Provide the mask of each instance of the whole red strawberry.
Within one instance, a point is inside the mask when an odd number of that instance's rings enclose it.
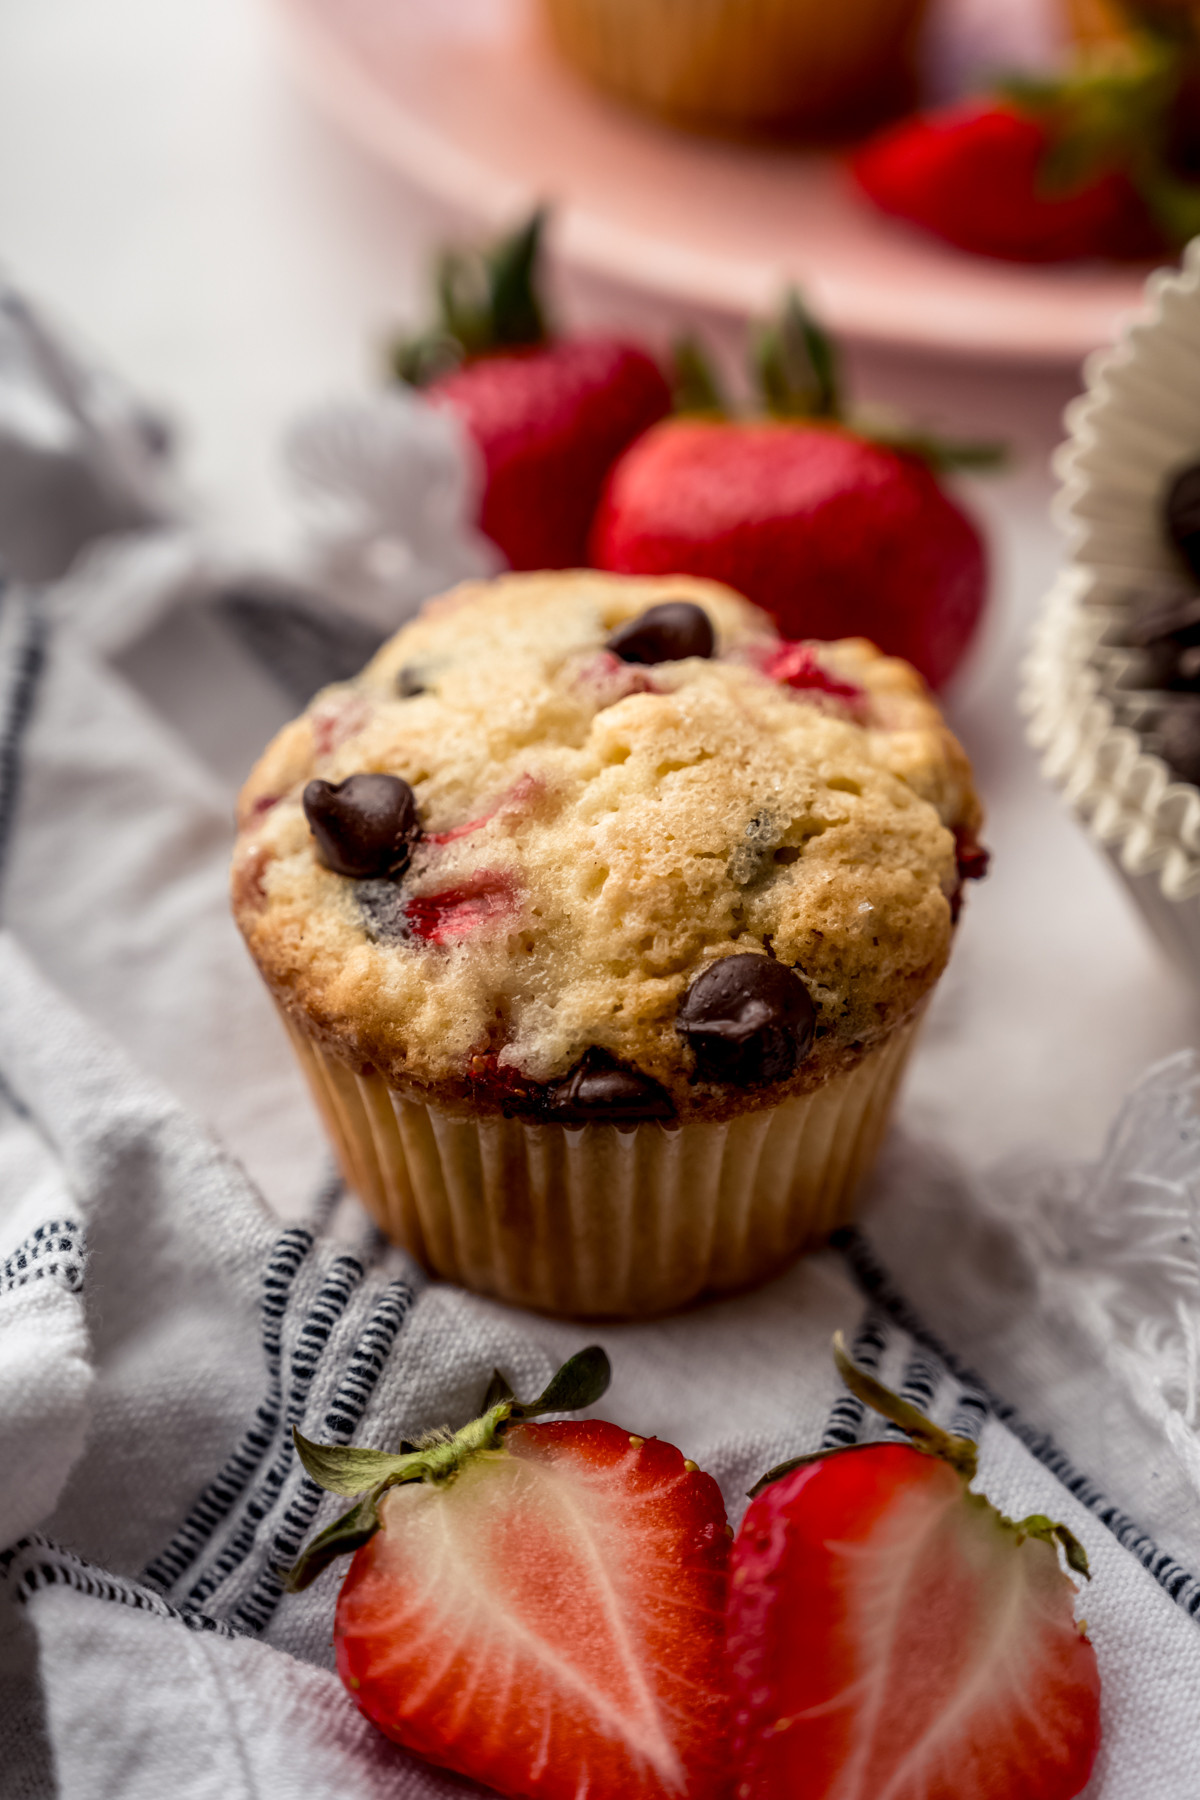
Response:
[[[770,613],[785,638],[824,640],[860,635],[914,664],[934,687],[945,682],[959,663],[973,635],[986,595],[986,560],[979,533],[921,460],[828,423],[679,420],[659,424],[623,455],[609,477],[593,529],[590,550],[595,566],[627,574],[697,574],[726,582]]]
[[[441,321],[433,330],[397,349],[394,366],[401,377],[425,389],[428,399],[458,416],[482,454],[485,476],[480,525],[516,570],[580,566],[585,561],[588,532],[604,478],[615,458],[640,433],[671,410],[671,393],[659,366],[639,347],[609,336],[550,337],[537,292],[537,269],[544,215],[539,211],[522,230],[484,254],[449,252],[442,259],[439,281]]]
[[[1012,1800],[1070,1800],[1086,1786],[1099,1741],[1099,1680],[1094,1650],[1074,1615],[1075,1586],[1059,1566],[1060,1545],[1071,1567],[1086,1575],[1086,1555],[1069,1531],[1039,1515],[1014,1524],[968,1488],[976,1457],[970,1441],[950,1437],[839,1354],[839,1366],[857,1392],[911,1432],[917,1445],[879,1443],[803,1460],[761,1483],[734,1546],[729,1649],[735,1713],[733,1744],[738,1800]]]
[[[884,212],[914,223],[956,247],[981,255],[1023,262],[1045,262],[1093,257],[1134,258],[1155,255],[1166,246],[1125,170],[1111,167],[1064,187],[1049,186],[1043,172],[1055,142],[1050,123],[1009,105],[972,102],[902,122],[872,138],[855,153],[850,166],[859,188]]]
[[[480,524],[515,570],[582,566],[586,560],[588,533],[604,479],[617,456],[640,434],[670,411],[670,392],[661,371],[645,351],[603,336],[556,340],[542,347],[476,359],[429,387],[428,398],[458,415],[483,454],[486,478]]]
[[[948,445],[921,433],[854,429],[845,417],[835,347],[792,292],[777,323],[758,335],[755,372],[769,418],[731,418],[695,346],[686,344],[679,386],[692,412],[654,426],[626,451],[609,473],[588,545],[593,566],[621,573],[701,575],[726,582],[771,614],[784,638],[826,640],[859,635],[914,664],[935,687],[949,679],[971,641],[986,598],[986,556],[977,528],[938,482],[936,468],[984,465],[997,459],[996,445]]]
[[[310,1475],[335,1491],[371,1490],[351,1513],[314,1542],[292,1577],[301,1586],[342,1549],[357,1549],[338,1601],[334,1634],[339,1672],[363,1712],[388,1736],[432,1761],[510,1795],[565,1800],[585,1794],[633,1800],[719,1800],[727,1793],[728,1709],[723,1652],[729,1540],[719,1488],[671,1447],[600,1421],[529,1424],[528,1415],[589,1405],[607,1385],[608,1360],[595,1348],[568,1363],[537,1402],[522,1406],[494,1381],[484,1415],[456,1435],[394,1457],[371,1451],[325,1450],[296,1439]]]
[[[851,168],[861,190],[883,210],[921,226],[954,245],[981,254],[1032,263],[1093,257],[1152,257],[1181,247],[1200,230],[1200,137],[1197,108],[1200,91],[1200,16],[1186,0],[1123,0],[1110,40],[1083,48],[1066,72],[1047,79],[1012,78],[992,97],[908,120],[868,141],[852,158]]]

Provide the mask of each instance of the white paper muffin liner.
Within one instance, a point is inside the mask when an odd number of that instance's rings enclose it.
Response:
[[[645,1317],[676,1310],[703,1295],[738,1290],[766,1279],[850,1221],[857,1189],[876,1155],[917,1024],[914,1016],[854,1066],[809,1094],[721,1123],[562,1126],[493,1117],[453,1117],[392,1091],[377,1073],[357,1074],[285,1018],[291,1039],[335,1145],[346,1178],[386,1234],[411,1253],[431,1274],[520,1306],[569,1317]]]
[[[1147,282],[1145,311],[1124,329],[1113,349],[1097,353],[1085,365],[1086,393],[1067,410],[1069,437],[1054,459],[1062,484],[1055,513],[1072,538],[1073,559],[1049,595],[1023,671],[1021,702],[1031,743],[1042,753],[1044,769],[1115,866],[1165,950],[1200,983],[1200,789],[1178,779],[1156,751],[1155,728],[1162,697],[1144,685],[1147,671],[1142,653],[1125,645],[1132,621],[1144,611],[1196,591],[1173,557],[1160,520],[1160,500],[1170,473],[1200,458],[1200,238],[1190,245],[1181,271],[1159,271]]]

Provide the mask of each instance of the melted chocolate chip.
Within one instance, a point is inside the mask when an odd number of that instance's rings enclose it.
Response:
[[[1200,596],[1155,609],[1136,622],[1130,634],[1132,641],[1148,653],[1149,665],[1145,678],[1145,685],[1178,692],[1200,692]]]
[[[549,1088],[546,1099],[547,1114],[555,1123],[635,1123],[643,1120],[674,1117],[674,1107],[666,1090],[648,1076],[619,1063],[604,1051],[592,1047],[569,1076]]]
[[[715,962],[696,979],[679,1004],[676,1028],[695,1054],[698,1075],[702,1080],[739,1086],[755,1086],[787,1080],[812,1046],[816,1014],[805,984],[793,969],[768,957],[741,952]]]
[[[323,863],[337,874],[357,879],[399,874],[407,864],[421,832],[414,793],[405,780],[386,774],[358,773],[335,785],[323,780],[310,781],[303,792],[303,805]]]
[[[711,658],[715,647],[715,634],[707,613],[695,603],[680,600],[662,603],[654,606],[619,628],[608,640],[606,647],[613,655],[628,663],[655,664],[692,657]]]
[[[1166,492],[1163,508],[1168,535],[1193,574],[1200,580],[1200,463],[1195,463],[1176,474]]]
[[[1167,703],[1156,722],[1155,731],[1161,755],[1179,779],[1200,786],[1200,695],[1175,695]]]

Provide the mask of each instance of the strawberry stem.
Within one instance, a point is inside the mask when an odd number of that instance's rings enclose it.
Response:
[[[929,1419],[917,1408],[894,1393],[867,1371],[853,1362],[846,1350],[843,1334],[839,1331],[833,1337],[834,1362],[845,1384],[858,1399],[905,1432],[918,1450],[947,1462],[969,1482],[975,1477],[977,1464],[977,1447],[971,1440],[948,1433]]]
[[[378,1502],[390,1487],[412,1481],[443,1482],[452,1479],[466,1462],[481,1454],[501,1450],[503,1435],[509,1424],[546,1414],[577,1411],[594,1403],[607,1391],[612,1368],[602,1347],[593,1345],[576,1354],[556,1372],[540,1396],[521,1404],[500,1371],[493,1371],[482,1414],[452,1435],[434,1435],[414,1448],[406,1447],[398,1454],[350,1446],[325,1446],[310,1441],[293,1427],[293,1442],[306,1473],[320,1488],[346,1496],[363,1495],[355,1505],[312,1540],[291,1569],[283,1573],[286,1591],[297,1592],[307,1587],[336,1557],[358,1550],[379,1529]]]

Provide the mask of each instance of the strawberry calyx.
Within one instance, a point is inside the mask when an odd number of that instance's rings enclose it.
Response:
[[[390,367],[396,378],[418,388],[427,387],[470,359],[544,344],[551,335],[539,290],[539,274],[547,208],[539,206],[524,224],[489,247],[453,247],[443,250],[438,258],[436,280],[438,315],[434,324],[417,335],[397,341],[390,351]]]
[[[1178,249],[1200,230],[1200,182],[1179,149],[1180,124],[1187,137],[1196,77],[1200,74],[1200,33],[1186,12],[1159,15],[1154,9],[1134,7],[1128,36],[1088,49],[1066,75],[1057,78],[1011,77],[998,87],[998,96],[1041,124],[1048,142],[1038,176],[1045,199],[1068,196],[1107,174],[1120,171],[1128,179],[1167,246]]]
[[[751,367],[765,410],[771,417],[845,421],[839,351],[829,333],[819,324],[794,286],[787,290],[778,318],[757,329],[751,344]]]
[[[997,441],[949,439],[881,408],[858,408],[847,401],[838,345],[808,307],[797,288],[788,287],[776,319],[758,327],[750,343],[750,374],[756,405],[749,416],[840,427],[858,437],[925,462],[936,473],[965,469],[980,470],[1000,467],[1006,459],[1006,447]],[[692,418],[723,420],[738,417],[699,340],[691,334],[673,345],[673,388],[675,413]]]
[[[377,1504],[390,1487],[409,1482],[448,1483],[472,1460],[506,1454],[502,1438],[509,1425],[548,1414],[573,1412],[594,1404],[608,1388],[612,1369],[604,1349],[594,1344],[577,1353],[558,1370],[541,1394],[531,1401],[519,1402],[501,1372],[494,1371],[486,1393],[481,1414],[453,1434],[434,1432],[416,1444],[402,1443],[398,1453],[348,1446],[319,1445],[292,1428],[293,1441],[306,1474],[324,1490],[346,1496],[361,1495],[356,1504],[313,1539],[283,1579],[287,1592],[302,1592],[337,1557],[357,1551],[381,1528]]]
[[[1042,1514],[1032,1514],[1016,1522],[1003,1516],[984,1495],[966,1492],[977,1473],[978,1451],[974,1441],[948,1432],[849,1358],[842,1332],[838,1331],[832,1339],[833,1358],[842,1380],[854,1396],[904,1432],[917,1452],[946,1462],[962,1478],[965,1500],[992,1512],[1002,1527],[1014,1533],[1018,1544],[1027,1538],[1039,1538],[1062,1552],[1070,1571],[1091,1579],[1087,1551],[1067,1526]],[[866,1453],[878,1448],[875,1443],[843,1446],[802,1455],[770,1469],[749,1491],[748,1497],[754,1499],[768,1486],[799,1468],[825,1462],[833,1458]]]
[[[707,353],[698,337],[693,332],[676,338],[672,344],[670,376],[674,414],[695,418],[723,420],[731,416],[732,407]]]

